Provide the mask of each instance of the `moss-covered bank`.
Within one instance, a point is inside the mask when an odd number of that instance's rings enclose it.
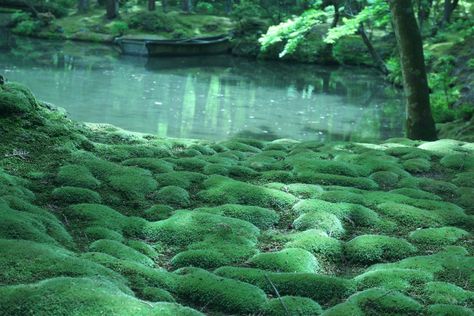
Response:
[[[322,143],[281,140],[266,142],[250,139],[232,139],[218,143],[194,140],[160,139],[153,136],[126,132],[108,125],[84,125],[67,119],[62,112],[47,107],[20,84],[8,83],[0,88],[0,315],[101,315],[216,315],[459,315],[472,315],[474,283],[472,245],[474,184],[472,180],[474,144],[446,139],[425,143],[403,139],[391,139],[377,144],[359,143]]]

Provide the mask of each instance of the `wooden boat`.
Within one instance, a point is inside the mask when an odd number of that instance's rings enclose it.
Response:
[[[141,39],[129,38],[121,37],[123,38],[117,38],[115,41],[116,44],[118,44],[122,52],[122,54],[131,55],[146,56],[148,55],[148,51],[146,47],[146,41]]]
[[[177,40],[154,40],[146,41],[146,46],[149,56],[184,56],[207,55],[211,55],[228,53],[231,47],[229,35],[219,35],[221,36],[205,37]]]

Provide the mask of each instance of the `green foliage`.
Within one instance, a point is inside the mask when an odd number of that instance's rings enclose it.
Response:
[[[127,23],[123,21],[114,21],[109,25],[110,31],[111,33],[116,35],[121,36],[127,31],[128,31],[129,27]]]
[[[268,270],[276,272],[304,272],[311,273],[318,272],[320,269],[317,259],[309,252],[305,250],[297,248],[287,248],[277,252],[260,253],[249,260],[249,264],[254,267],[265,270]]]
[[[245,314],[254,313],[258,312],[267,300],[265,293],[257,287],[252,285],[237,281],[220,277],[201,269],[191,268],[184,268],[177,271],[180,277],[176,292],[179,297],[184,300],[203,305],[207,304],[209,308],[228,313]]]
[[[444,282],[430,282],[425,284],[423,291],[423,296],[432,304],[445,304],[462,305],[469,302],[474,302],[474,292],[465,290],[462,288],[452,284]]]
[[[416,251],[415,247],[405,240],[381,235],[362,235],[356,237],[345,244],[345,253],[349,260],[363,264],[367,264],[375,262],[391,261],[407,257],[411,255]]]
[[[294,52],[300,43],[305,39],[305,35],[315,26],[326,22],[333,14],[329,9],[326,11],[311,9],[304,12],[301,16],[294,18],[275,26],[271,26],[268,30],[266,34],[259,39],[263,51],[267,49],[271,46],[282,41],[286,41],[283,51],[278,55],[281,57]]]
[[[165,14],[159,13],[155,11],[154,12],[146,11],[141,11],[133,14],[129,17],[127,22],[130,28],[139,29],[149,32],[158,32],[163,31],[170,32],[174,30],[176,23],[173,18]]]
[[[29,20],[25,20],[20,22],[14,27],[12,31],[16,34],[23,35],[32,35],[37,33],[41,28],[41,23],[38,21]]]
[[[206,14],[210,14],[214,13],[214,9],[215,11],[213,4],[208,2],[199,2],[196,6],[196,11],[202,13]]]
[[[461,316],[472,316],[473,314],[472,309],[470,309],[466,307],[448,304],[436,304],[428,307],[427,314],[427,315],[432,316],[448,316],[452,315]]]

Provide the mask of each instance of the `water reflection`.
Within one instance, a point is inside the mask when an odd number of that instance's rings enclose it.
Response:
[[[386,85],[374,72],[357,68],[349,69],[322,67],[311,65],[291,65],[274,62],[259,62],[225,56],[150,59],[120,56],[115,48],[109,46],[67,42],[63,43],[13,38],[8,41],[1,41],[0,72],[5,73],[10,79],[25,83],[42,99],[66,108],[73,118],[84,121],[110,123],[129,130],[152,133],[162,136],[213,139],[222,139],[235,135],[271,139],[286,137],[298,139],[343,140],[371,140],[402,135],[403,108],[399,92]]]

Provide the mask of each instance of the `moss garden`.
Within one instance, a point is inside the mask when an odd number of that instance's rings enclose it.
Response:
[[[305,142],[283,139],[269,142],[240,138],[217,142],[177,139],[164,139],[149,135],[127,132],[109,125],[80,123],[69,120],[64,113],[42,103],[23,85],[6,82],[0,89],[0,315],[300,315],[448,315],[455,316],[474,315],[473,205],[474,143],[443,139],[432,142],[392,139],[379,143],[330,142],[326,143]]]

